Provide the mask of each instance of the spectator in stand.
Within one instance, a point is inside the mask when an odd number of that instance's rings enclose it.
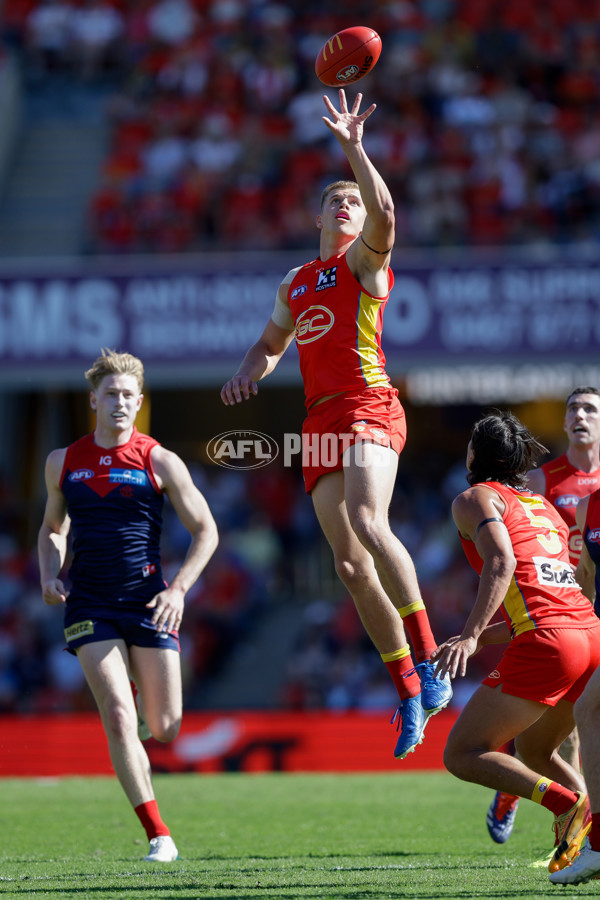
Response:
[[[232,123],[227,115],[214,112],[207,116],[198,126],[196,135],[189,143],[189,155],[198,170],[209,175],[212,180],[219,179],[225,174],[234,170],[242,155],[242,145],[239,139],[235,136]]]
[[[71,63],[70,43],[70,23],[75,10],[69,1],[63,0],[41,0],[40,4],[32,9],[25,22],[25,44],[28,55],[31,74],[47,74],[59,71],[66,71]]]
[[[119,67],[121,60],[121,39],[124,33],[124,20],[117,8],[106,0],[85,0],[83,5],[75,9],[70,22],[71,36],[71,45],[74,63],[83,81],[91,81],[106,72]]]
[[[168,125],[163,125],[158,128],[156,135],[143,152],[144,172],[147,178],[149,190],[168,187],[174,183],[176,178],[183,169],[189,157],[189,142]]]
[[[180,46],[193,37],[200,22],[199,17],[191,3],[186,0],[158,0],[148,15],[147,21],[150,34],[153,39],[173,47]]]

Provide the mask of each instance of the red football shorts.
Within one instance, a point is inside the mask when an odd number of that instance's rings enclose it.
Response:
[[[302,435],[303,472],[306,492],[310,493],[319,478],[323,475],[342,469],[342,456],[347,447],[360,440],[365,440],[391,448],[399,455],[406,441],[406,423],[404,411],[400,403],[397,390],[391,387],[363,388],[355,392],[347,392],[331,398],[311,408],[303,424]]]
[[[496,669],[481,682],[491,688],[500,687],[504,693],[552,706],[563,699],[574,703],[583,691],[587,682],[600,663],[600,621],[597,626],[588,629],[570,628],[542,628],[526,632],[513,640],[504,653]]]

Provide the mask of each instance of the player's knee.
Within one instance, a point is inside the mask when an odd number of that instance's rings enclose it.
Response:
[[[131,716],[126,707],[118,702],[114,702],[109,708],[104,710],[102,717],[107,737],[123,741],[127,739],[131,734],[136,732],[137,728],[137,719]]]
[[[472,762],[471,756],[473,749],[457,738],[453,738],[451,733],[449,737],[443,753],[443,761],[444,765],[449,772],[459,779],[469,781],[472,768],[471,764]]]
[[[381,550],[385,543],[385,534],[387,530],[387,525],[366,508],[362,507],[352,515],[351,524],[354,532],[364,547],[372,554],[377,554]]]
[[[165,719],[156,724],[156,728],[151,728],[152,736],[158,741],[162,743],[168,743],[173,741],[178,735],[181,724],[181,717],[174,719]]]
[[[447,745],[444,750],[443,757],[443,763],[448,772],[458,778],[462,778],[462,768],[460,764],[460,754],[457,753],[455,748],[449,745]]]
[[[336,573],[349,592],[353,595],[356,590],[363,589],[368,579],[368,573],[360,562],[346,557],[335,559],[335,567]]]

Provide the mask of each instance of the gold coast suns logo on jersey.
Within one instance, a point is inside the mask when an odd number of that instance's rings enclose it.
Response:
[[[335,318],[332,312],[325,306],[316,305],[310,307],[301,314],[296,321],[296,328],[295,335],[297,344],[306,344],[319,339],[330,330],[334,323]]]

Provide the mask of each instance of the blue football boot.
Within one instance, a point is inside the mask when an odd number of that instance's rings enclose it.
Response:
[[[397,720],[400,732],[394,753],[395,759],[403,759],[417,747],[423,740],[425,726],[429,717],[425,713],[421,700],[421,694],[403,699],[392,717],[391,725]]]

